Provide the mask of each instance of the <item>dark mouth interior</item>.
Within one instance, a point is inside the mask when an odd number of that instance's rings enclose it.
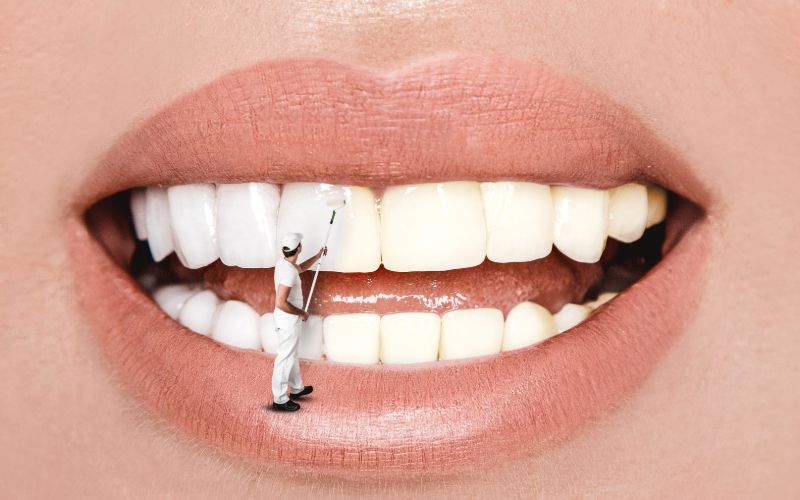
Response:
[[[669,193],[669,210],[665,221],[647,229],[641,238],[632,243],[621,243],[609,238],[601,260],[596,264],[574,263],[555,248],[547,258],[525,263],[498,264],[486,260],[477,267],[450,271],[397,273],[380,268],[372,273],[343,273],[321,272],[311,311],[325,310],[329,291],[341,290],[343,282],[347,282],[345,289],[358,291],[361,295],[394,286],[390,294],[394,300],[406,290],[415,290],[408,298],[413,310],[428,310],[441,313],[467,303],[475,307],[498,307],[506,314],[513,303],[525,300],[537,301],[553,312],[568,302],[579,303],[594,299],[600,292],[620,292],[637,281],[656,265],[675,242],[675,238],[666,239],[666,229],[675,211],[687,208],[699,215],[697,206],[673,193]],[[174,254],[160,262],[154,262],[146,241],[138,241],[133,234],[129,201],[131,191],[127,190],[108,197],[94,204],[86,213],[87,226],[112,258],[149,292],[164,284],[198,282],[217,292],[221,298],[242,300],[252,305],[260,314],[272,309],[274,297],[272,286],[272,269],[251,269],[229,268],[218,261],[201,269],[189,269],[183,266]],[[537,290],[535,286],[525,287],[526,275],[534,282],[542,269],[560,265],[567,282],[564,288],[557,290]],[[479,293],[485,286],[458,288],[460,283],[480,281],[502,281],[511,292],[508,301],[498,300],[496,294],[485,297]],[[441,295],[436,307],[427,306],[412,297]],[[682,234],[695,219],[682,217],[677,232]],[[263,284],[262,290],[255,293],[252,285],[237,288],[237,284],[250,281]],[[345,312],[373,312],[368,305],[362,304]]]

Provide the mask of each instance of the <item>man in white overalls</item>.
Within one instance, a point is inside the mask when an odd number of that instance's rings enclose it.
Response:
[[[273,409],[281,411],[297,411],[301,406],[292,400],[312,393],[313,386],[304,386],[301,378],[299,362],[297,358],[297,348],[302,325],[300,321],[308,320],[308,313],[303,310],[303,296],[299,274],[307,270],[328,251],[324,246],[315,256],[300,264],[295,263],[302,249],[302,233],[288,233],[283,236],[281,243],[284,257],[276,263],[274,273],[275,295],[274,324],[278,342],[272,378]],[[290,394],[286,395],[289,388]]]

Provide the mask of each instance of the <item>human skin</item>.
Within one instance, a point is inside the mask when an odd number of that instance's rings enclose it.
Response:
[[[0,6],[0,150],[2,223],[3,361],[0,365],[0,461],[4,493],[12,498],[37,496],[94,497],[190,496],[195,498],[282,495],[425,494],[430,496],[659,497],[787,498],[800,496],[800,444],[797,328],[793,314],[799,299],[800,216],[794,201],[800,176],[800,54],[800,7],[722,2],[629,2],[568,5],[563,2],[447,2],[170,2],[11,4]],[[276,57],[320,57],[386,71],[443,51],[494,51],[525,60],[540,61],[581,81],[631,110],[695,170],[719,201],[708,209],[712,251],[702,297],[688,326],[642,386],[601,419],[589,423],[544,451],[474,473],[416,484],[333,482],[313,477],[290,481],[190,438],[128,396],[116,381],[78,304],[62,229],[74,195],[118,136],[177,97],[229,71]]]

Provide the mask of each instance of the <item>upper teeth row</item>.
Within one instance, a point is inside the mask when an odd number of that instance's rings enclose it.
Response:
[[[290,183],[283,186],[265,183],[221,184],[196,184],[135,189],[130,200],[137,238],[147,239],[154,259],[159,262],[174,250],[185,266],[199,269],[220,258],[225,265],[248,268],[273,266],[281,255],[278,242],[284,232],[301,232],[304,236],[300,262],[310,257],[322,246],[330,218],[330,195],[334,190],[347,200],[331,230],[328,255],[321,264],[322,271],[372,272],[382,264],[391,271],[434,271],[477,266],[486,258],[496,262],[522,262],[546,257],[554,245],[565,255],[579,262],[598,262],[608,236],[627,243],[640,238],[646,228],[663,220],[666,212],[666,192],[659,187],[632,183],[606,190],[561,186],[550,186],[526,182],[489,182],[455,181],[388,187],[379,200],[370,188],[314,183]]]
[[[532,302],[521,302],[511,309],[505,319],[500,309],[480,308],[450,311],[441,315],[429,312],[407,312],[382,315],[368,313],[336,314],[325,316],[312,315],[304,325],[298,346],[298,356],[311,359],[325,358],[331,361],[366,364],[383,363],[414,363],[488,355],[536,344],[578,325],[595,310],[614,297],[616,293],[603,293],[597,300],[583,304],[567,304],[553,316],[545,308]],[[212,291],[182,284],[175,284],[158,288],[152,296],[165,313],[189,329],[227,345],[244,349],[262,350],[275,354],[278,342],[271,313],[260,315],[246,303],[234,300],[222,301]]]

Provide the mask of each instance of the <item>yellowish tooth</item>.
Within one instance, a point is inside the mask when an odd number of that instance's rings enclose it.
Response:
[[[555,213],[554,222],[554,244],[563,254],[572,259],[579,262],[593,263],[599,261],[605,247],[608,223],[608,191],[602,190],[562,186],[555,186],[551,188]]]
[[[646,227],[651,227],[661,222],[665,219],[667,208],[667,193],[663,188],[648,183],[647,188],[647,194],[648,202]]]
[[[608,235],[619,241],[628,243],[638,240],[644,232],[648,213],[648,203],[647,188],[640,184],[629,183],[609,190],[609,213]]]
[[[569,303],[563,306],[554,316],[555,323],[559,333],[561,333],[576,326],[585,320],[591,314],[592,309],[584,305]]]
[[[598,309],[600,307],[618,295],[618,292],[605,292],[598,295],[597,299],[593,301],[588,302],[584,304],[594,310]]]
[[[504,322],[503,314],[500,310],[492,308],[477,308],[475,309],[457,310],[448,312],[443,315],[439,353],[439,360],[467,358],[499,353],[502,345]]]
[[[381,200],[381,251],[384,268],[393,271],[437,271],[470,267],[478,265],[486,258],[486,229],[480,188],[478,182],[456,181],[439,183],[393,186],[386,189]]]
[[[381,319],[381,362],[395,364],[437,361],[440,337],[440,319],[437,314],[422,312],[410,312],[383,315]]]
[[[543,258],[551,253],[553,241],[553,205],[549,186],[527,182],[485,182],[480,185],[483,199],[487,230],[487,259],[496,262],[523,262]]]
[[[323,340],[326,356],[329,361],[349,363],[368,364],[375,364],[379,362],[380,318],[377,314],[363,313],[356,313],[352,314],[337,314],[326,316],[323,320]]]
[[[509,311],[505,321],[502,350],[506,351],[521,348],[542,342],[558,333],[553,317],[547,309],[533,302],[521,302]]]

